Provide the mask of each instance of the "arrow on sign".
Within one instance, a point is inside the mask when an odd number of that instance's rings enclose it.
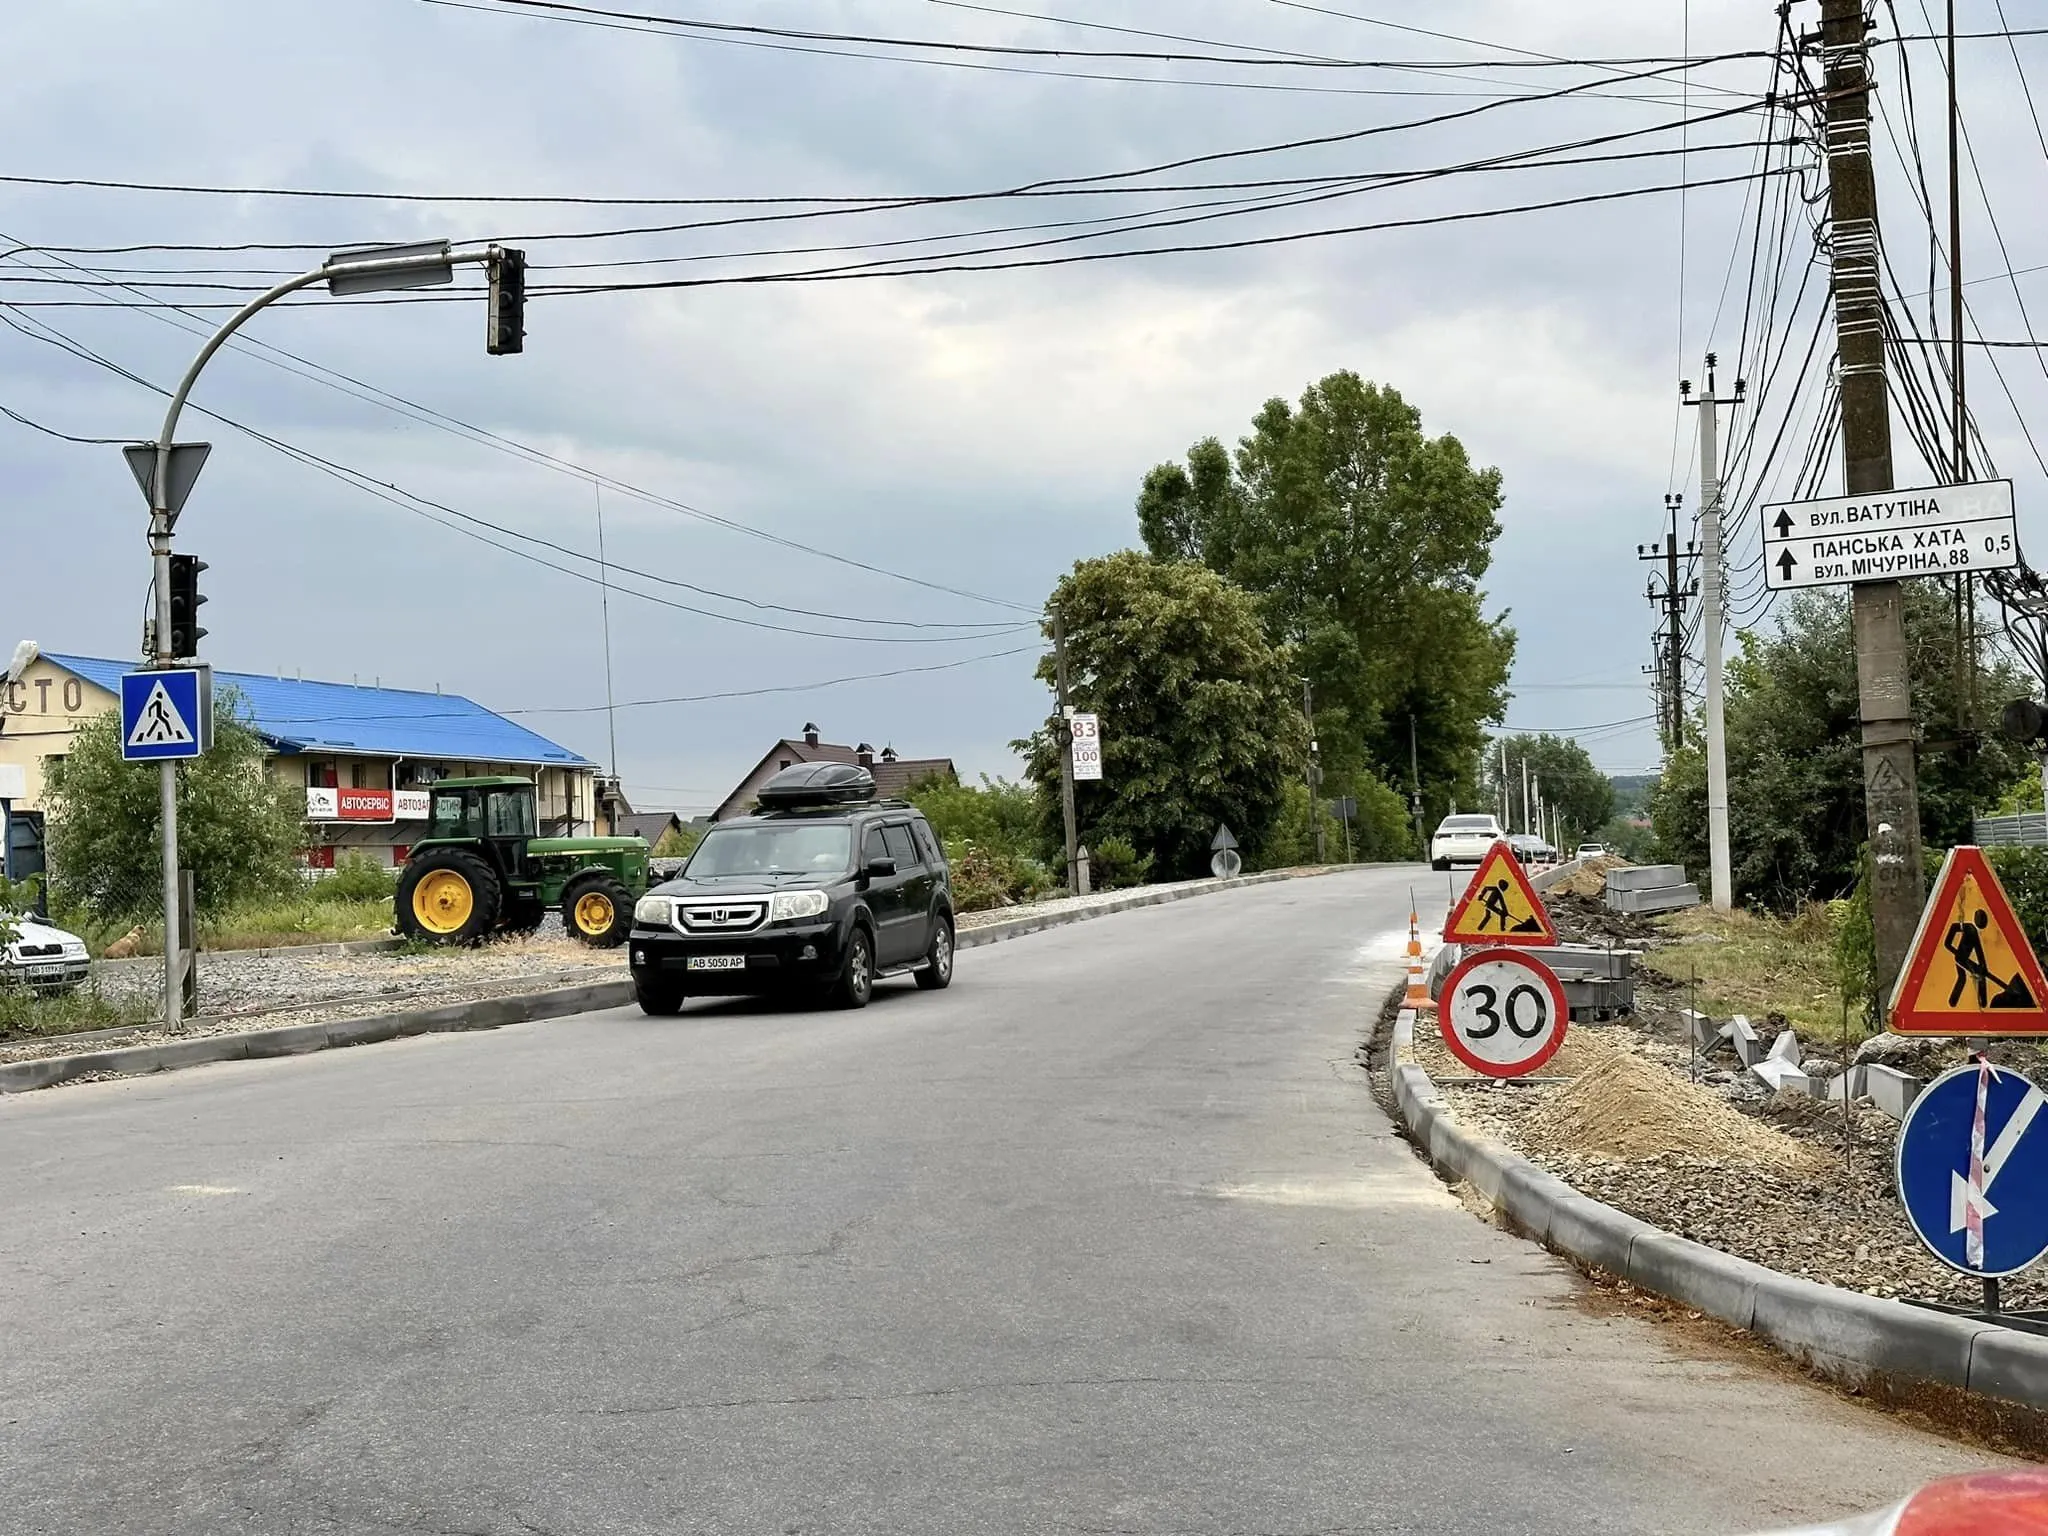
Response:
[[[1777,562],[1781,572],[1782,579],[1790,581],[1796,562],[1790,551],[1786,550],[1782,552]]]
[[[2039,1089],[2030,1085],[2026,1095],[2014,1110],[1991,1148],[1982,1155],[1982,1185],[1973,1184],[1961,1171],[1951,1175],[1950,1233],[1964,1231],[1973,1208],[1980,1219],[1999,1214],[1989,1199],[1989,1190],[2025,1133],[2048,1100]]]
[[[1793,521],[1787,512],[1782,509],[1774,525],[1781,538],[1789,535],[1794,525]]]

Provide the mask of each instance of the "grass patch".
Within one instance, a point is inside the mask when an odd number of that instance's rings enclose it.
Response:
[[[392,932],[393,912],[389,895],[365,899],[317,889],[288,899],[249,903],[231,910],[217,921],[202,921],[199,927],[201,948],[213,950],[250,949],[384,937]]]
[[[1695,971],[1698,977],[1698,1009],[1721,1018],[1737,1012],[1759,1018],[1774,1012],[1781,1014],[1808,1040],[1835,1040],[1841,1035],[1843,1002],[1835,965],[1835,927],[1838,920],[1825,906],[1812,905],[1790,921],[1747,911],[1720,912],[1704,905],[1660,918],[1659,925],[1675,941],[1654,953],[1651,964],[1683,985]],[[1850,1030],[1859,1037],[1866,1033],[1859,1004],[1850,1007]]]
[[[28,1039],[140,1024],[156,1016],[149,1002],[141,999],[115,1000],[103,996],[90,983],[73,991],[52,996],[39,996],[27,987],[0,986],[0,1041]]]

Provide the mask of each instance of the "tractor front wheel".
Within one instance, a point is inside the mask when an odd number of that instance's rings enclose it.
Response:
[[[633,897],[623,883],[609,875],[591,874],[574,879],[564,891],[561,908],[566,931],[573,937],[593,947],[614,947],[626,941],[632,922]]]
[[[399,880],[395,898],[395,914],[400,931],[409,938],[442,945],[473,945],[481,942],[496,927],[501,905],[501,884],[495,870],[477,854],[461,848],[435,848],[424,851],[409,861]]]

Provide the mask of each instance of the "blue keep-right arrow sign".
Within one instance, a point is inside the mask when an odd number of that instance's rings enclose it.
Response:
[[[1984,1277],[2008,1276],[2032,1265],[2048,1253],[2048,1118],[2040,1114],[2048,1099],[2024,1074],[1973,1064],[1944,1073],[1914,1101],[1901,1127],[1894,1166],[1902,1206],[1919,1239],[1941,1262],[1964,1273]]]

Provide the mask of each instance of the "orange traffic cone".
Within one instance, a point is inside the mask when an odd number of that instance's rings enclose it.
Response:
[[[1402,1007],[1409,1009],[1429,1009],[1435,1006],[1427,990],[1419,932],[1419,915],[1411,910],[1410,923],[1410,934],[1407,946],[1408,981]]]

